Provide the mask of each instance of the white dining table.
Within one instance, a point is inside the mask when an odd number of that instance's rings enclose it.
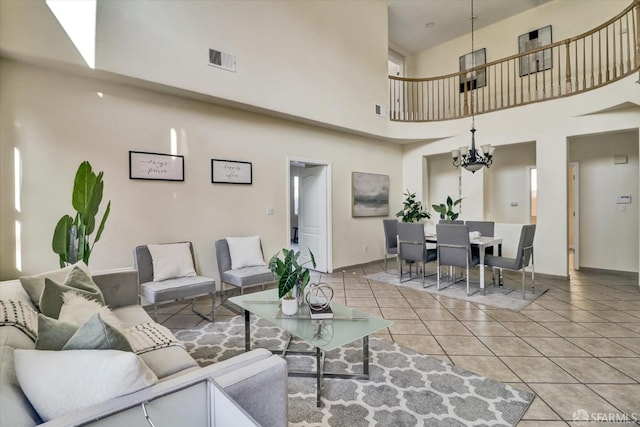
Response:
[[[502,244],[502,238],[490,236],[479,236],[477,237],[470,238],[470,244],[479,248],[479,253],[480,282],[480,288],[484,295],[485,291],[485,264],[484,260],[485,256],[486,247],[498,246]],[[425,233],[425,240],[429,243],[437,243],[437,235],[434,233]],[[499,247],[499,254],[501,252]]]

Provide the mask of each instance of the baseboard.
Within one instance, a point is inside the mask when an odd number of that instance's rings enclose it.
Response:
[[[581,267],[577,272],[599,273],[606,274],[613,274],[629,278],[639,278],[639,272],[626,271],[606,269],[595,268],[589,267]]]

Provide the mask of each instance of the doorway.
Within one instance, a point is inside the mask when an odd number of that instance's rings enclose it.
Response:
[[[331,166],[329,162],[299,159],[287,159],[288,221],[288,241],[291,248],[300,251],[300,261],[304,263],[310,260],[310,251],[314,256],[317,265],[313,270],[328,273],[332,273],[332,253],[331,224]]]

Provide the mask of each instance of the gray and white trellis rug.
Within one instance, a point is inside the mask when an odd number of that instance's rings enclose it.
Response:
[[[434,358],[411,351],[384,339],[370,337],[370,380],[323,379],[322,408],[316,408],[315,379],[294,377],[288,378],[289,400],[289,426],[295,426],[461,426],[515,426],[534,399],[533,393],[518,390],[510,386],[451,365]],[[176,335],[186,347],[202,367],[244,352],[244,323],[241,315],[230,320],[208,323],[201,327],[177,331]],[[362,372],[362,357],[361,340],[326,354],[325,368],[328,371]],[[286,338],[286,332],[261,319],[252,319],[252,347],[281,348]],[[291,368],[313,370],[316,360],[307,356],[287,356]],[[294,338],[293,344],[298,348],[312,348],[311,346]]]

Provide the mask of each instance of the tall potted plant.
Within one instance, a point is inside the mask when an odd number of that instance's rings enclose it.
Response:
[[[59,255],[60,267],[82,260],[88,265],[90,256],[94,246],[99,240],[101,236],[110,211],[110,201],[109,201],[96,231],[96,217],[102,200],[104,184],[102,171],[96,175],[88,161],[84,161],[80,165],[75,176],[72,197],[72,205],[76,212],[74,216],[66,215],[62,216],[55,227],[52,242],[53,252]],[[91,243],[91,236],[95,230],[95,237]]]
[[[402,210],[396,213],[396,217],[401,218],[402,222],[412,223],[413,222],[418,222],[423,219],[430,219],[431,215],[422,205],[421,201],[416,200],[416,193],[410,193],[408,189],[403,195],[405,196],[405,201],[404,201]]]
[[[310,260],[301,264],[299,262],[300,253],[292,249],[288,249],[282,248],[282,259],[279,251],[269,260],[269,267],[275,278],[278,283],[278,294],[282,301],[282,312],[286,315],[292,315],[296,313],[298,308],[298,298],[302,298],[303,291],[310,279],[310,274],[309,269],[303,266],[311,263],[314,268],[316,265],[314,254],[309,250]]]
[[[434,204],[432,206],[434,210],[440,214],[440,219],[451,221],[457,219],[459,215],[459,212],[455,212],[454,208],[460,204],[462,200],[462,197],[454,201],[450,196],[447,195],[446,204],[442,203],[438,205]]]

